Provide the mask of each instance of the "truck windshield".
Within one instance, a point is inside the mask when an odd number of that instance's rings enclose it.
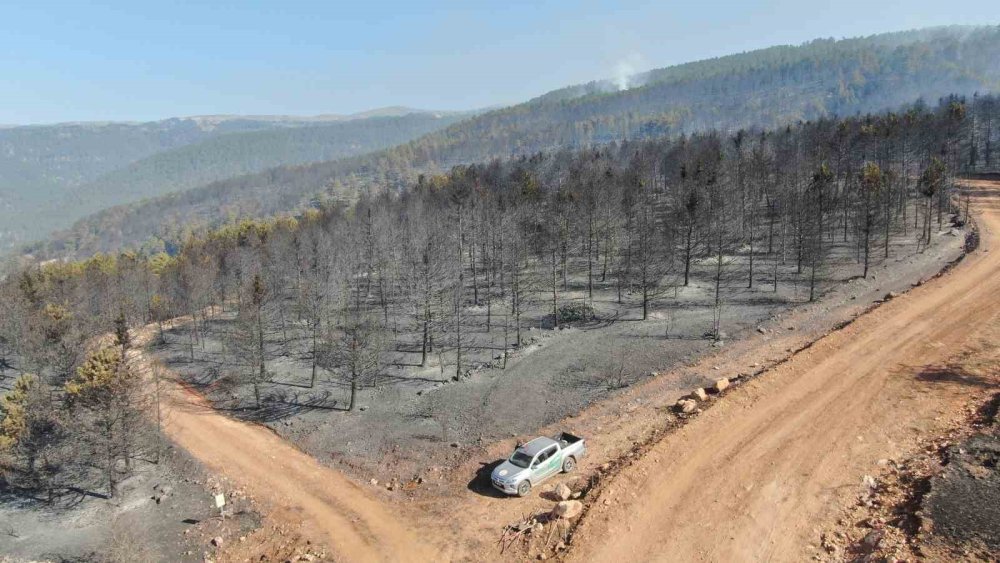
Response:
[[[509,461],[513,464],[519,467],[524,468],[528,468],[530,463],[531,463],[532,457],[527,455],[520,450],[516,450],[510,458]]]

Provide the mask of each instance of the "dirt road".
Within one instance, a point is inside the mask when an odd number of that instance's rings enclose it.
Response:
[[[587,561],[634,560],[688,561],[803,561],[815,554],[808,546],[818,544],[817,523],[857,494],[862,476],[882,458],[889,457],[933,424],[945,407],[982,388],[937,369],[977,331],[1000,318],[1000,183],[974,182],[973,203],[982,235],[980,250],[970,255],[948,275],[922,285],[825,338],[767,374],[746,384],[655,446],[643,459],[627,468],[604,491],[577,532],[570,560]]]
[[[261,506],[269,520],[290,528],[289,532],[325,545],[331,549],[334,560],[355,561],[429,561],[435,556],[392,511],[339,472],[324,466],[263,426],[232,419],[211,408],[203,397],[185,387],[174,378],[165,377],[163,381],[165,432],[173,441],[209,467],[247,490]],[[150,327],[137,335],[138,350],[156,333]]]

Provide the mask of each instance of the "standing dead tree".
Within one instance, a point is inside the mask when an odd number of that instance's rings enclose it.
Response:
[[[271,295],[265,281],[259,274],[254,274],[245,288],[239,311],[231,329],[226,335],[225,342],[230,365],[236,368],[233,374],[240,383],[252,386],[256,408],[261,408],[261,386],[273,379],[273,373],[268,370],[268,362],[272,354],[268,344],[268,337],[270,321]]]

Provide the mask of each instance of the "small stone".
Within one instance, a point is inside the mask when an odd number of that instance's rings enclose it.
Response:
[[[862,541],[862,547],[869,551],[873,551],[878,548],[882,541],[884,535],[882,531],[878,530],[872,530],[866,535]]]
[[[716,392],[721,392],[727,389],[730,385],[729,378],[723,378],[718,380],[717,380],[713,387]]]
[[[211,544],[216,547],[220,547],[223,545],[224,541],[222,537],[220,536],[216,536],[211,540]]]
[[[373,478],[368,482],[373,486],[378,486],[378,480],[374,478]]]
[[[866,489],[870,491],[874,491],[877,487],[877,482],[873,476],[869,475],[864,475],[862,479],[862,486]]]
[[[706,392],[703,388],[697,388],[691,393],[691,398],[695,399],[699,401],[704,401],[708,400],[708,396]]]

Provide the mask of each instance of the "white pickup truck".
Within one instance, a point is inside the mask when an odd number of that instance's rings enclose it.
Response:
[[[507,494],[524,497],[529,494],[532,487],[559,472],[569,472],[575,469],[577,462],[586,452],[585,444],[582,438],[565,432],[553,437],[538,437],[517,448],[509,458],[494,469],[490,478],[494,487]]]

